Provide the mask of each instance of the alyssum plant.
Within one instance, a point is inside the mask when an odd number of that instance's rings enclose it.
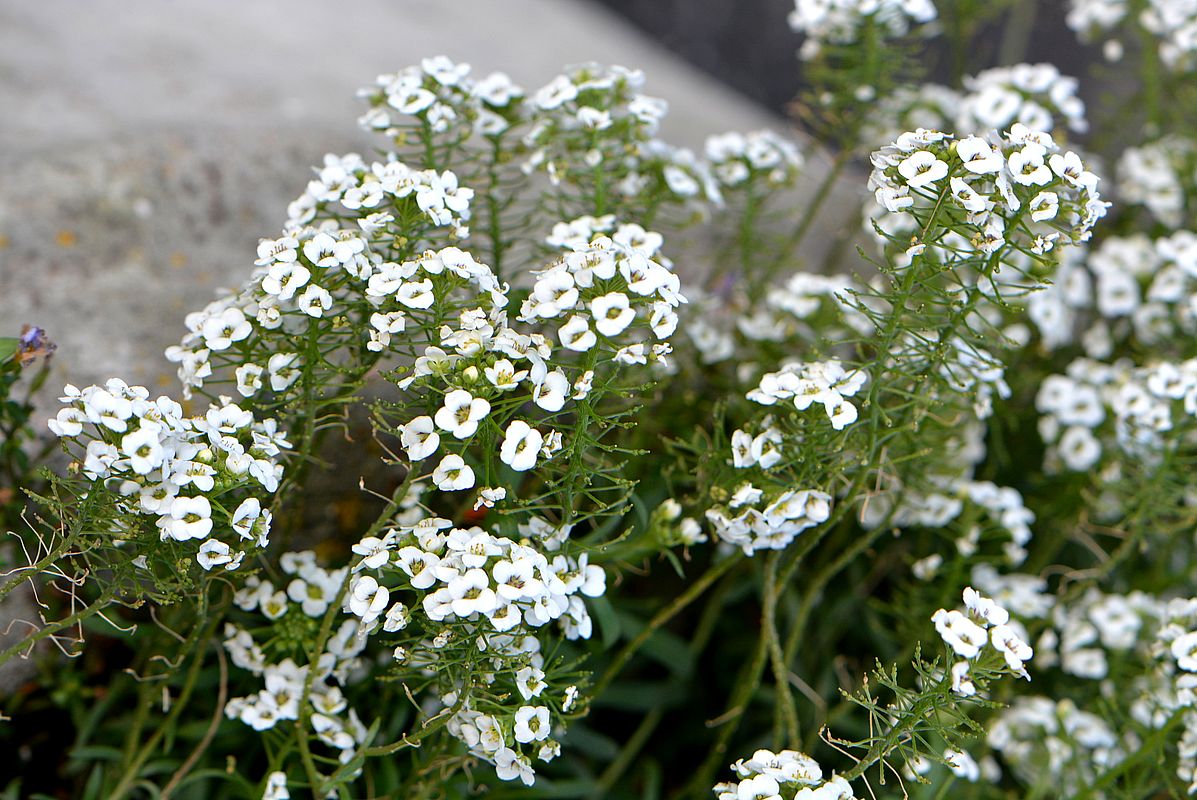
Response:
[[[187,334],[166,356],[179,367],[177,398],[120,382],[66,390],[50,427],[72,459],[64,472],[13,470],[30,500],[6,550],[0,596],[31,594],[39,614],[0,658],[38,657],[38,680],[6,700],[7,796],[184,797],[711,797],[733,800],[846,800],[850,798],[1171,797],[1197,792],[1197,602],[1188,584],[1194,574],[1197,258],[1191,105],[1161,102],[1159,90],[1189,93],[1196,14],[1185,2],[1071,3],[1067,22],[1147,89],[1119,104],[1120,135],[1085,110],[1075,81],[1048,64],[982,63],[986,49],[962,46],[972,31],[1006,28],[1010,54],[1034,13],[1034,3],[798,2],[792,16],[810,89],[796,105],[805,126],[836,148],[831,167],[808,193],[799,146],[770,131],[711,137],[700,155],[657,138],[666,103],[641,94],[642,74],[618,67],[575,67],[534,92],[437,56],[363,89],[363,126],[382,140],[376,156],[328,155],[236,290],[184,318]],[[868,187],[855,257],[846,231],[812,264],[804,247],[839,180]],[[945,30],[948,85],[923,83],[914,50]],[[351,510],[333,527],[304,512],[314,502]],[[3,363],[13,376],[35,353],[21,339]],[[73,732],[72,743],[44,738],[46,719]],[[1126,119],[1140,120],[1149,140],[1125,142]],[[331,464],[354,485],[319,483]]]

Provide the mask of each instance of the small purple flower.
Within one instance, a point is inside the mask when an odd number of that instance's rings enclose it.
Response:
[[[45,331],[37,326],[25,325],[22,329],[18,342],[16,357],[22,367],[27,367],[34,363],[38,358],[48,359],[56,349],[56,345],[48,338]]]

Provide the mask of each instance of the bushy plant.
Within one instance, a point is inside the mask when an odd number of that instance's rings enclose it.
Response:
[[[4,404],[6,481],[25,492],[0,498],[10,536],[0,594],[31,592],[38,609],[0,659],[36,658],[38,680],[4,701],[7,796],[152,797],[710,797],[726,800],[844,800],[848,798],[1175,797],[1197,792],[1197,497],[1190,471],[1197,452],[1197,250],[1192,93],[1197,12],[1183,2],[1071,2],[1067,24],[1139,83],[1109,107],[1087,112],[1076,81],[1049,64],[983,62],[961,42],[980,31],[1020,30],[1033,3],[796,2],[806,91],[795,107],[812,143],[767,131],[715,135],[698,154],[658,137],[667,104],[642,93],[643,74],[622,67],[577,66],[533,91],[436,56],[363,88],[361,125],[379,136],[376,156],[328,155],[257,254],[242,286],[185,317],[185,335],[165,356],[178,366],[179,392],[159,397],[122,381],[65,390],[50,429],[70,458],[65,470],[30,470],[27,402]],[[837,181],[861,188],[862,228],[835,232],[820,261],[807,248]],[[35,329],[0,343],[0,390],[51,348]],[[817,182],[804,178],[806,156],[828,145],[833,163]],[[312,505],[350,509],[336,526],[313,521]],[[929,53],[941,53],[947,85],[926,82]]]

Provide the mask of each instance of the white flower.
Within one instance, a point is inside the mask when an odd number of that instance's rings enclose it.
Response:
[[[528,376],[528,370],[517,370],[511,361],[507,359],[499,359],[491,367],[485,367],[483,371],[485,376],[492,386],[501,391],[509,391],[517,388],[520,382]]]
[[[478,498],[472,509],[476,511],[482,508],[493,508],[496,503],[506,498],[507,494],[507,490],[503,487],[487,487],[480,490]]]
[[[995,151],[987,142],[975,136],[970,136],[957,142],[956,147],[956,153],[967,170],[975,174],[988,174],[1000,172],[1005,163],[1001,152]]]
[[[558,107],[567,102],[576,98],[578,94],[578,89],[566,75],[560,75],[536,92],[533,98],[535,105],[544,110],[550,110]]]
[[[355,579],[351,586],[347,603],[350,612],[361,618],[363,623],[369,623],[378,618],[388,606],[389,600],[389,590],[379,584],[377,580],[371,576],[365,575]]]
[[[440,436],[435,430],[433,418],[425,415],[416,418],[402,426],[401,441],[411,461],[420,461],[432,455],[439,448]]]
[[[756,775],[744,779],[738,785],[735,796],[736,800],[782,800],[780,792],[780,785],[776,779],[768,775]]]
[[[932,617],[937,631],[943,639],[957,654],[966,659],[975,658],[989,639],[985,629],[975,624],[959,611],[939,609]]]
[[[507,464],[517,471],[525,471],[535,466],[538,454],[544,441],[541,433],[524,422],[519,420],[514,420],[508,425],[500,451],[500,457],[503,463]]]
[[[1028,143],[1020,150],[1011,153],[1008,159],[1008,166],[1010,175],[1015,182],[1024,185],[1041,185],[1049,183],[1052,179],[1052,172],[1044,161],[1046,150],[1040,145],[1033,143]]]
[[[490,403],[482,398],[475,398],[467,390],[459,389],[448,393],[444,399],[444,405],[436,412],[435,419],[436,425],[459,439],[465,439],[474,434],[477,429],[479,421],[485,418],[490,411]]]
[[[506,747],[502,747],[495,752],[496,775],[502,780],[514,780],[518,778],[526,785],[531,786],[535,780],[535,775],[527,758]]]
[[[179,541],[202,538],[208,536],[212,528],[210,501],[204,496],[194,497],[179,496],[172,499],[168,523],[164,529],[164,535]]]
[[[566,348],[580,352],[588,351],[598,342],[595,334],[590,328],[586,318],[579,315],[573,315],[558,331],[559,339]]]
[[[396,632],[407,627],[411,618],[411,613],[409,608],[403,603],[395,603],[387,612],[384,619],[383,628],[384,632]]]
[[[238,393],[245,397],[250,397],[257,393],[263,386],[262,376],[265,370],[260,366],[252,363],[244,363],[236,368],[235,373]]]
[[[395,297],[398,301],[409,308],[420,309],[430,308],[435,299],[431,280],[426,279],[418,282],[407,282],[402,284],[396,292]]]
[[[286,782],[286,773],[281,771],[276,771],[269,774],[267,778],[262,800],[290,800],[290,796]]]
[[[121,441],[121,449],[129,458],[130,468],[139,475],[146,475],[163,464],[164,452],[157,424],[144,422],[138,430],[125,435]]]
[[[921,150],[914,153],[902,161],[898,166],[898,171],[906,180],[910,187],[916,188],[935,183],[948,175],[949,170],[947,164],[928,151]]]
[[[260,502],[257,498],[248,498],[239,505],[231,516],[230,523],[231,527],[243,539],[257,539],[260,544],[264,544],[269,531],[271,516],[270,511],[263,511]]]
[[[235,558],[228,544],[216,539],[209,539],[200,545],[197,555],[197,561],[204,570],[209,570],[216,566],[227,565],[229,569],[235,569],[240,563],[242,553],[238,553]]]
[[[613,337],[625,330],[635,317],[635,312],[630,306],[627,296],[619,292],[613,292],[595,298],[590,302],[590,309],[598,332],[608,337]]]
[[[393,534],[380,539],[373,536],[366,536],[350,548],[352,552],[362,557],[354,569],[377,569],[387,564],[390,559],[390,550]]]
[[[301,375],[300,369],[295,365],[299,358],[298,354],[287,354],[279,353],[270,357],[267,364],[267,371],[270,376],[271,389],[277,392],[284,390],[293,384]]]
[[[566,398],[571,388],[568,378],[561,370],[555,370],[545,375],[543,380],[534,386],[533,399],[537,405],[547,411],[554,412],[561,410],[565,403]]]
[[[293,297],[298,290],[308,283],[311,273],[303,266],[297,263],[279,262],[269,267],[267,274],[263,277],[261,287],[267,294],[276,296],[281,300],[287,300]]]
[[[475,480],[474,472],[459,455],[450,454],[444,457],[433,473],[432,477],[435,484],[440,491],[456,491],[468,489],[474,486]]]
[[[1170,649],[1180,668],[1189,672],[1197,672],[1197,632],[1189,632],[1181,635],[1172,641]]]
[[[499,602],[494,590],[490,588],[490,578],[484,570],[479,568],[473,568],[449,580],[447,588],[450,606],[454,615],[465,619],[475,613],[487,614],[496,609]]]
[[[963,592],[963,601],[972,616],[988,625],[1006,625],[1009,621],[1009,613],[1003,608],[991,599],[982,595],[971,587],[966,587]]]
[[[990,630],[991,642],[996,649],[1003,654],[1009,667],[1015,674],[1030,679],[1025,669],[1024,663],[1033,657],[1033,650],[1018,634],[1011,626],[1003,624],[997,624]]]
[[[523,698],[527,700],[540,695],[547,686],[544,680],[545,674],[541,669],[533,666],[525,666],[517,672],[515,680],[517,688]]]
[[[1028,209],[1031,213],[1032,220],[1037,222],[1049,220],[1055,218],[1057,214],[1059,206],[1059,200],[1057,195],[1052,192],[1041,192],[1032,199],[1028,205]]]
[[[246,339],[252,332],[252,325],[246,318],[241,309],[233,307],[226,309],[218,315],[214,315],[205,320],[200,330],[208,349],[218,351],[228,349],[234,342]]]
[[[524,743],[546,739],[550,732],[549,711],[547,707],[539,706],[524,706],[517,710],[514,720],[513,733],[517,742]]]
[[[960,661],[952,665],[950,672],[953,692],[961,696],[968,697],[975,695],[977,690],[975,685],[970,676],[970,667],[968,661]]]

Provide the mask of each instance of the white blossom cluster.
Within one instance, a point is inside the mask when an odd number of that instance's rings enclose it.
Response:
[[[1052,286],[1027,298],[1027,311],[1045,346],[1052,348],[1079,343],[1090,358],[1108,359],[1117,347],[1132,338],[1140,344],[1161,349],[1197,332],[1197,234],[1183,230],[1154,240],[1142,234],[1105,238],[1097,248],[1084,252],[1084,257],[1064,259],[1059,266]]]
[[[874,495],[862,515],[862,523],[870,528],[885,524],[900,529],[916,527],[929,528],[944,528],[961,516],[968,504],[981,510],[992,527],[1004,533],[1010,539],[1003,543],[1003,554],[1011,564],[1019,565],[1028,557],[1026,548],[1033,535],[1031,525],[1035,520],[1035,514],[1026,507],[1021,493],[1011,487],[1000,486],[988,481],[978,481],[962,476],[947,477],[933,476],[930,481],[935,490],[915,491],[911,489]],[[984,531],[979,525],[971,525],[955,542],[956,549],[963,557],[977,554]],[[920,569],[928,578],[933,576],[942,557],[936,561],[926,562]]]
[[[1072,471],[1089,471],[1098,464],[1104,453],[1123,454],[1152,463],[1157,461],[1170,440],[1167,434],[1187,418],[1197,416],[1197,358],[1178,362],[1161,361],[1147,367],[1135,367],[1125,361],[1109,364],[1082,358],[1072,361],[1064,375],[1052,375],[1044,380],[1036,398],[1036,408],[1040,413],[1039,432],[1049,446],[1048,465],[1057,463]]]
[[[482,291],[498,290],[498,283],[488,269],[454,247],[418,262],[390,262],[397,241],[419,240],[418,231],[447,226],[463,237],[473,191],[459,186],[454,173],[412,169],[395,160],[367,164],[352,153],[343,157],[329,156],[303,195],[290,206],[288,222],[280,238],[261,241],[255,270],[242,291],[219,299],[184,318],[189,333],[166,353],[167,359],[180,364],[178,374],[187,397],[223,368],[235,375],[237,392],[247,398],[266,391],[285,394],[303,373],[305,354],[297,341],[314,328],[323,328],[325,341],[340,338],[332,329],[338,317],[360,318],[360,330],[369,331],[368,350],[383,351],[393,334],[405,330],[405,313],[430,308],[434,297],[430,274],[445,273],[474,283]],[[317,214],[333,216],[316,223]]]
[[[226,717],[239,720],[260,732],[288,721],[299,720],[306,712],[315,738],[336,753],[341,763],[348,763],[367,739],[367,729],[354,708],[350,707],[344,692],[367,670],[363,655],[367,642],[353,621],[345,621],[334,633],[320,657],[313,662],[299,664],[290,656],[272,661],[264,643],[259,643],[248,630],[229,623],[226,627],[224,645],[234,665],[262,678],[264,687],[255,695],[230,699],[225,708]],[[256,611],[272,623],[272,631],[305,630],[301,617],[321,620],[339,594],[347,569],[327,570],[318,565],[313,551],[283,553],[279,563],[287,583],[276,587],[272,582],[253,578],[235,595],[235,604],[245,612]],[[310,682],[304,707],[305,684]],[[302,642],[296,640],[297,653]]]
[[[1178,748],[1177,775],[1197,794],[1197,599],[1177,598],[1167,599],[1140,592],[1108,594],[1091,587],[1077,598],[1052,597],[1041,577],[1019,574],[1000,575],[988,564],[974,567],[973,580],[1001,601],[1016,617],[1044,628],[1036,641],[1034,664],[1040,671],[1056,667],[1072,681],[1096,681],[1095,689],[1146,730],[1162,730],[1179,715],[1181,725],[1175,733]],[[1062,787],[1083,787],[1142,747],[1137,733],[1111,725],[1108,720],[1080,709],[1070,700],[1058,702],[1044,697],[1021,697],[990,725],[987,742],[1024,781],[1034,784],[1048,775]],[[1116,674],[1117,687],[1106,682]]]
[[[879,101],[867,120],[863,140],[867,142],[893,141],[904,132],[920,129],[954,131],[960,136],[971,135],[983,136],[989,131],[1005,131],[1018,122],[1031,130],[1053,132],[1065,130],[1082,133],[1088,129],[1083,101],[1077,96],[1078,80],[1062,74],[1054,65],[1021,63],[1005,67],[993,68],[964,78],[961,91],[935,83],[899,87]]]
[[[863,388],[867,380],[867,374],[861,369],[845,369],[838,360],[815,362],[793,362],[782,365],[779,371],[764,374],[756,388],[747,392],[747,399],[762,405],[771,406],[783,401],[790,401],[797,410],[804,411],[816,403],[821,405],[834,430],[842,430],[858,419],[858,409],[848,398],[853,397]],[[737,445],[733,437],[733,449]]]
[[[806,37],[798,55],[808,61],[815,58],[825,44],[844,45],[858,42],[863,27],[872,25],[883,37],[894,38],[907,34],[912,26],[923,25],[936,19],[937,11],[931,0],[795,0],[795,8],[788,16],[790,28]]]
[[[676,308],[687,300],[680,292],[680,281],[659,251],[663,238],[636,225],[621,225],[609,237],[600,234],[587,243],[567,238],[563,243],[568,252],[555,263],[538,272],[529,297],[523,302],[518,319],[530,323],[553,321],[561,346],[576,352],[585,352],[597,346],[613,350],[612,360],[626,365],[643,364],[665,358],[672,350],[665,341],[675,332],[678,322]],[[659,342],[636,341],[622,345],[635,331],[636,320]],[[550,238],[561,239],[559,230]]]
[[[1197,62],[1197,4],[1189,0],[1147,0],[1142,4],[1134,4],[1126,0],[1071,0],[1066,23],[1086,41],[1095,41],[1104,35],[1108,35],[1130,15],[1133,9],[1138,9],[1138,14],[1133,18],[1141,28],[1158,39],[1159,57],[1166,67],[1176,72],[1188,72]],[[1117,38],[1106,39],[1104,49],[1106,57],[1113,61],[1119,60],[1123,53],[1123,46]]]
[[[607,164],[628,169],[618,188],[624,195],[637,195],[650,181],[661,180],[678,196],[691,197],[706,193],[707,199],[718,200],[718,190],[705,167],[688,151],[676,151],[653,138],[668,107],[664,101],[641,94],[644,73],[619,67],[579,66],[534,91],[526,91],[500,72],[475,80],[470,77],[470,67],[439,56],[397,73],[379,76],[374,86],[358,93],[372,105],[361,121],[363,127],[402,141],[407,117],[435,132],[447,132],[456,126],[493,140],[517,128],[522,169],[527,173],[543,172],[555,186],[568,181],[574,172],[589,171]]]
[[[732,132],[708,137],[705,142],[704,153],[713,174],[723,187],[732,188],[745,185],[754,173],[763,173],[768,184],[775,187],[789,184],[801,169],[804,163],[804,158],[795,143],[769,130],[760,130],[747,133]]]
[[[466,307],[458,316],[456,325],[441,325],[438,343],[419,350],[410,374],[397,384],[409,392],[424,389],[437,406],[434,412],[409,418],[400,425],[401,443],[413,464],[442,453],[430,477],[440,491],[462,491],[474,488],[478,478],[466,452],[483,426],[497,426],[499,461],[521,473],[552,457],[563,447],[562,432],[540,427],[519,410],[525,399],[546,415],[556,415],[572,403],[588,399],[602,365],[667,365],[671,347],[668,341],[679,323],[675,308],[684,301],[678,279],[658,251],[662,237],[637,225],[616,225],[612,219],[585,218],[557,225],[548,240],[567,250],[565,255],[537,274],[528,297],[523,301],[518,322],[552,327],[561,350],[540,332],[523,333],[507,325],[507,296],[488,269],[453,247],[372,277],[366,294],[403,298],[417,268],[427,273],[421,282],[431,307],[438,280],[458,280],[449,272],[469,274],[491,310]],[[508,497],[505,487],[482,486],[478,502],[489,507]],[[589,358],[581,366],[569,360],[571,353]],[[610,228],[610,236],[594,231],[599,226]]]
[[[830,515],[832,497],[825,492],[811,489],[788,489],[770,494],[746,481],[738,487],[726,504],[706,509],[705,516],[716,536],[721,540],[742,549],[747,556],[761,549],[783,550],[799,534],[826,521]]]
[[[843,778],[835,775],[825,779],[820,765],[811,757],[801,752],[790,750],[773,751],[761,749],[754,752],[751,758],[738,760],[730,766],[737,774],[740,781],[719,783],[713,789],[718,800],[857,800],[849,783]]]
[[[946,261],[973,254],[993,255],[1008,244],[1041,254],[1053,249],[1058,242],[1071,243],[1086,241],[1095,222],[1107,212],[1097,190],[1098,177],[1085,169],[1077,153],[1062,152],[1051,136],[1014,123],[1006,134],[958,139],[938,131],[920,130],[903,134],[893,143],[872,154],[873,170],[868,181],[877,201],[889,213],[907,217],[897,224],[906,226],[931,214],[943,198],[949,207],[963,214],[963,223],[934,246]],[[915,256],[929,246],[915,235],[906,254]]]
[[[446,730],[466,744],[472,754],[494,765],[499,779],[534,783],[533,759],[548,763],[561,752],[559,741],[549,737],[580,700],[576,685],[560,686],[547,675],[536,630],[556,618],[569,638],[589,638],[592,625],[578,593],[598,597],[605,590],[605,577],[600,567],[559,555],[550,562],[536,549],[474,529],[438,533],[433,520],[425,520],[415,538],[426,544],[398,547],[389,566],[380,570],[381,577],[397,575],[425,599],[393,605],[383,616],[383,631],[399,631],[411,624],[424,630],[426,639],[421,651],[402,645],[393,650],[396,662],[419,667],[438,679],[441,694],[429,699],[428,713],[451,712]],[[359,577],[351,590],[351,611],[365,619],[382,606],[372,576]],[[436,667],[454,647],[477,660],[473,675],[476,688],[465,692],[458,683],[459,675]],[[364,540],[356,549],[378,551],[378,545]],[[422,609],[424,620],[419,619],[413,609]],[[437,556],[437,538],[444,541]]]
[[[358,619],[359,636],[400,634],[410,629],[425,642],[420,649],[404,643],[393,650],[396,662],[436,669],[437,652],[452,644],[490,665],[490,671],[472,679],[495,685],[492,700],[484,704],[452,683],[453,671],[436,672],[449,686],[442,686],[441,705],[455,710],[448,729],[477,755],[495,765],[499,778],[533,783],[532,758],[550,761],[560,750],[550,737],[550,708],[537,700],[547,688],[536,631],[556,621],[567,639],[590,638],[593,626],[582,597],[600,597],[606,589],[605,573],[583,554],[575,558],[561,552],[550,559],[541,549],[558,549],[568,533],[536,518],[520,526],[523,543],[476,528],[456,528],[447,520],[428,516],[412,524],[387,531],[380,537],[366,537],[352,548],[360,558],[348,587],[345,610]],[[577,699],[576,688],[555,707],[566,713]],[[498,691],[496,679],[514,680],[518,693]],[[506,696],[502,712],[496,705]]]
[[[1170,228],[1180,227],[1185,219],[1188,193],[1193,190],[1197,173],[1197,149],[1191,139],[1172,135],[1138,146],[1125,148],[1118,160],[1116,189],[1119,199],[1124,203],[1143,206],[1158,220]]]
[[[993,68],[964,79],[965,88],[955,119],[955,130],[976,133],[991,130],[1004,131],[1019,123],[1032,130],[1050,132],[1062,125],[1072,132],[1083,133],[1087,130],[1084,102],[1077,96],[1078,80],[1062,74],[1050,63],[1022,64]]]
[[[433,623],[468,622],[474,628],[484,619],[492,630],[505,633],[521,625],[534,629],[559,620],[567,639],[589,638],[593,625],[580,596],[597,597],[605,592],[605,575],[601,567],[589,564],[585,553],[576,558],[560,553],[551,560],[538,548],[489,533],[480,528],[456,528],[447,520],[429,516],[414,525],[389,531],[382,538],[368,537],[353,547],[362,557],[348,591],[347,609],[367,626],[382,618],[385,629],[393,624],[405,628],[416,606]],[[392,592],[411,591],[406,603],[391,600]]]
[[[1027,635],[1025,628],[1016,621],[1012,621],[1008,611],[991,599],[968,587],[962,592],[966,611],[938,609],[932,617],[937,632],[953,652],[962,659],[953,664],[950,670],[952,692],[967,697],[977,694],[977,687],[971,675],[973,662],[989,651],[999,653],[1004,660],[1006,668],[1013,674],[1030,679],[1024,665],[1033,657],[1033,649],[1026,643]]]
[[[655,137],[668,104],[641,92],[645,75],[637,70],[588,64],[571,69],[538,89],[527,91],[499,72],[474,80],[469,67],[439,56],[400,72],[379,76],[375,85],[358,93],[372,105],[360,123],[403,144],[421,126],[448,138],[468,139],[471,133],[518,153],[523,173],[545,175],[553,186],[564,189],[600,174],[610,174],[610,187],[617,196],[629,201],[657,191],[701,213],[724,204],[721,186],[736,190],[758,176],[774,187],[790,183],[802,165],[803,158],[794,143],[768,130],[709,137],[705,157]]]
[[[200,540],[195,560],[206,570],[221,566],[230,571],[239,567],[248,549],[266,546],[272,517],[256,496],[246,496],[246,490],[256,485],[266,493],[276,492],[284,470],[277,459],[291,445],[274,420],[259,420],[224,396],[201,416],[185,418],[181,405],[163,395],[151,401],[148,389],[111,378],[104,386],[90,386],[81,390],[68,383],[60,400],[65,404],[48,426],[58,437],[83,448],[81,471],[87,478],[107,484],[122,495],[116,509],[122,513],[153,518],[161,540],[181,542]]]
[[[1127,754],[1118,734],[1100,715],[1078,708],[1075,702],[1067,699],[1057,701],[1044,696],[1019,696],[988,726],[987,743],[1015,773],[1030,785],[1049,785],[1062,796],[1074,796],[1080,790],[1090,787],[1099,776],[1122,761]]]
[[[694,287],[685,287],[690,304],[683,314],[684,323],[681,327],[692,342],[695,357],[701,364],[716,364],[743,355],[747,360],[761,342],[782,342],[793,339],[809,342],[817,341],[821,335],[836,341],[853,333],[867,335],[873,331],[873,322],[853,304],[853,292],[860,287],[850,276],[796,272],[779,285],[771,286],[757,304],[740,297],[713,294]]]

